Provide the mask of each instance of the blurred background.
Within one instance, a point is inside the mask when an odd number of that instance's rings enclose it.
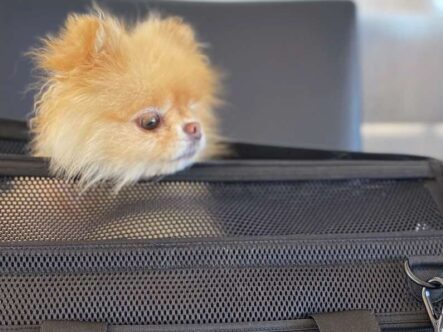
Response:
[[[418,154],[443,158],[443,0],[387,0],[250,2],[231,1],[135,1],[113,0],[100,1],[115,12],[129,17],[140,16],[151,8],[159,8],[169,13],[182,15],[194,24],[203,40],[210,44],[209,53],[215,64],[226,72],[226,104],[221,113],[224,134],[233,140],[301,147]],[[90,1],[28,0],[1,0],[0,7],[0,117],[24,119],[32,107],[32,94],[23,93],[31,80],[31,66],[22,55],[43,34],[56,31],[69,11],[84,10]]]
[[[393,151],[426,155],[443,158],[443,0],[357,0],[356,4],[358,8],[359,50],[362,68],[363,113],[361,131],[363,149],[367,151]]]

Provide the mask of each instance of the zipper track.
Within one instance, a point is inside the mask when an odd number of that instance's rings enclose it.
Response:
[[[359,161],[349,160],[335,161],[327,160],[323,161],[255,160],[219,160],[194,165],[193,167],[165,178],[161,181],[206,181],[217,182],[234,181],[238,182],[253,181],[283,181],[306,180],[333,180],[363,178],[378,179],[388,179],[433,178],[437,176],[437,169],[428,160],[420,161]],[[25,156],[0,154],[0,176],[27,176],[50,177],[47,160]]]

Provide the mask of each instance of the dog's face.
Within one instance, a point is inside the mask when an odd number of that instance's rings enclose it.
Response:
[[[93,15],[69,16],[64,31],[56,38],[48,38],[43,48],[34,51],[38,65],[48,73],[46,88],[36,103],[37,112],[31,124],[35,135],[34,150],[36,155],[49,157],[54,171],[70,176],[81,175],[86,183],[109,178],[121,184],[135,181],[141,177],[150,177],[172,173],[187,166],[203,157],[207,143],[215,139],[216,125],[212,109],[217,100],[216,95],[218,84],[217,75],[195,39],[193,30],[178,18],[163,19],[152,17],[130,29],[113,17],[101,18]]]

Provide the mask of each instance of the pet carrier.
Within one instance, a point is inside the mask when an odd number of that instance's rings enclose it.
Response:
[[[428,312],[442,300],[443,254],[443,166],[439,161],[422,157],[321,151],[236,144],[231,144],[236,154],[230,159],[203,163],[157,182],[143,181],[123,189],[117,195],[105,184],[81,193],[75,182],[53,178],[48,174],[46,161],[26,155],[27,128],[21,123],[2,121],[0,130],[0,331],[95,331],[137,332],[144,331],[323,331],[434,331],[422,297],[428,302]],[[435,309],[434,325],[438,325],[439,311]]]

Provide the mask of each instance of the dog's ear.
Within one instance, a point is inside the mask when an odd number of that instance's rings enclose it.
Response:
[[[72,71],[76,69],[87,69],[99,65],[99,61],[108,55],[118,50],[118,44],[123,32],[123,27],[116,19],[110,18],[106,18],[102,15],[87,14],[83,15],[69,15],[63,28],[57,36],[49,36],[43,40],[43,46],[30,52],[36,61],[39,68],[48,71],[58,73],[64,73]]]

